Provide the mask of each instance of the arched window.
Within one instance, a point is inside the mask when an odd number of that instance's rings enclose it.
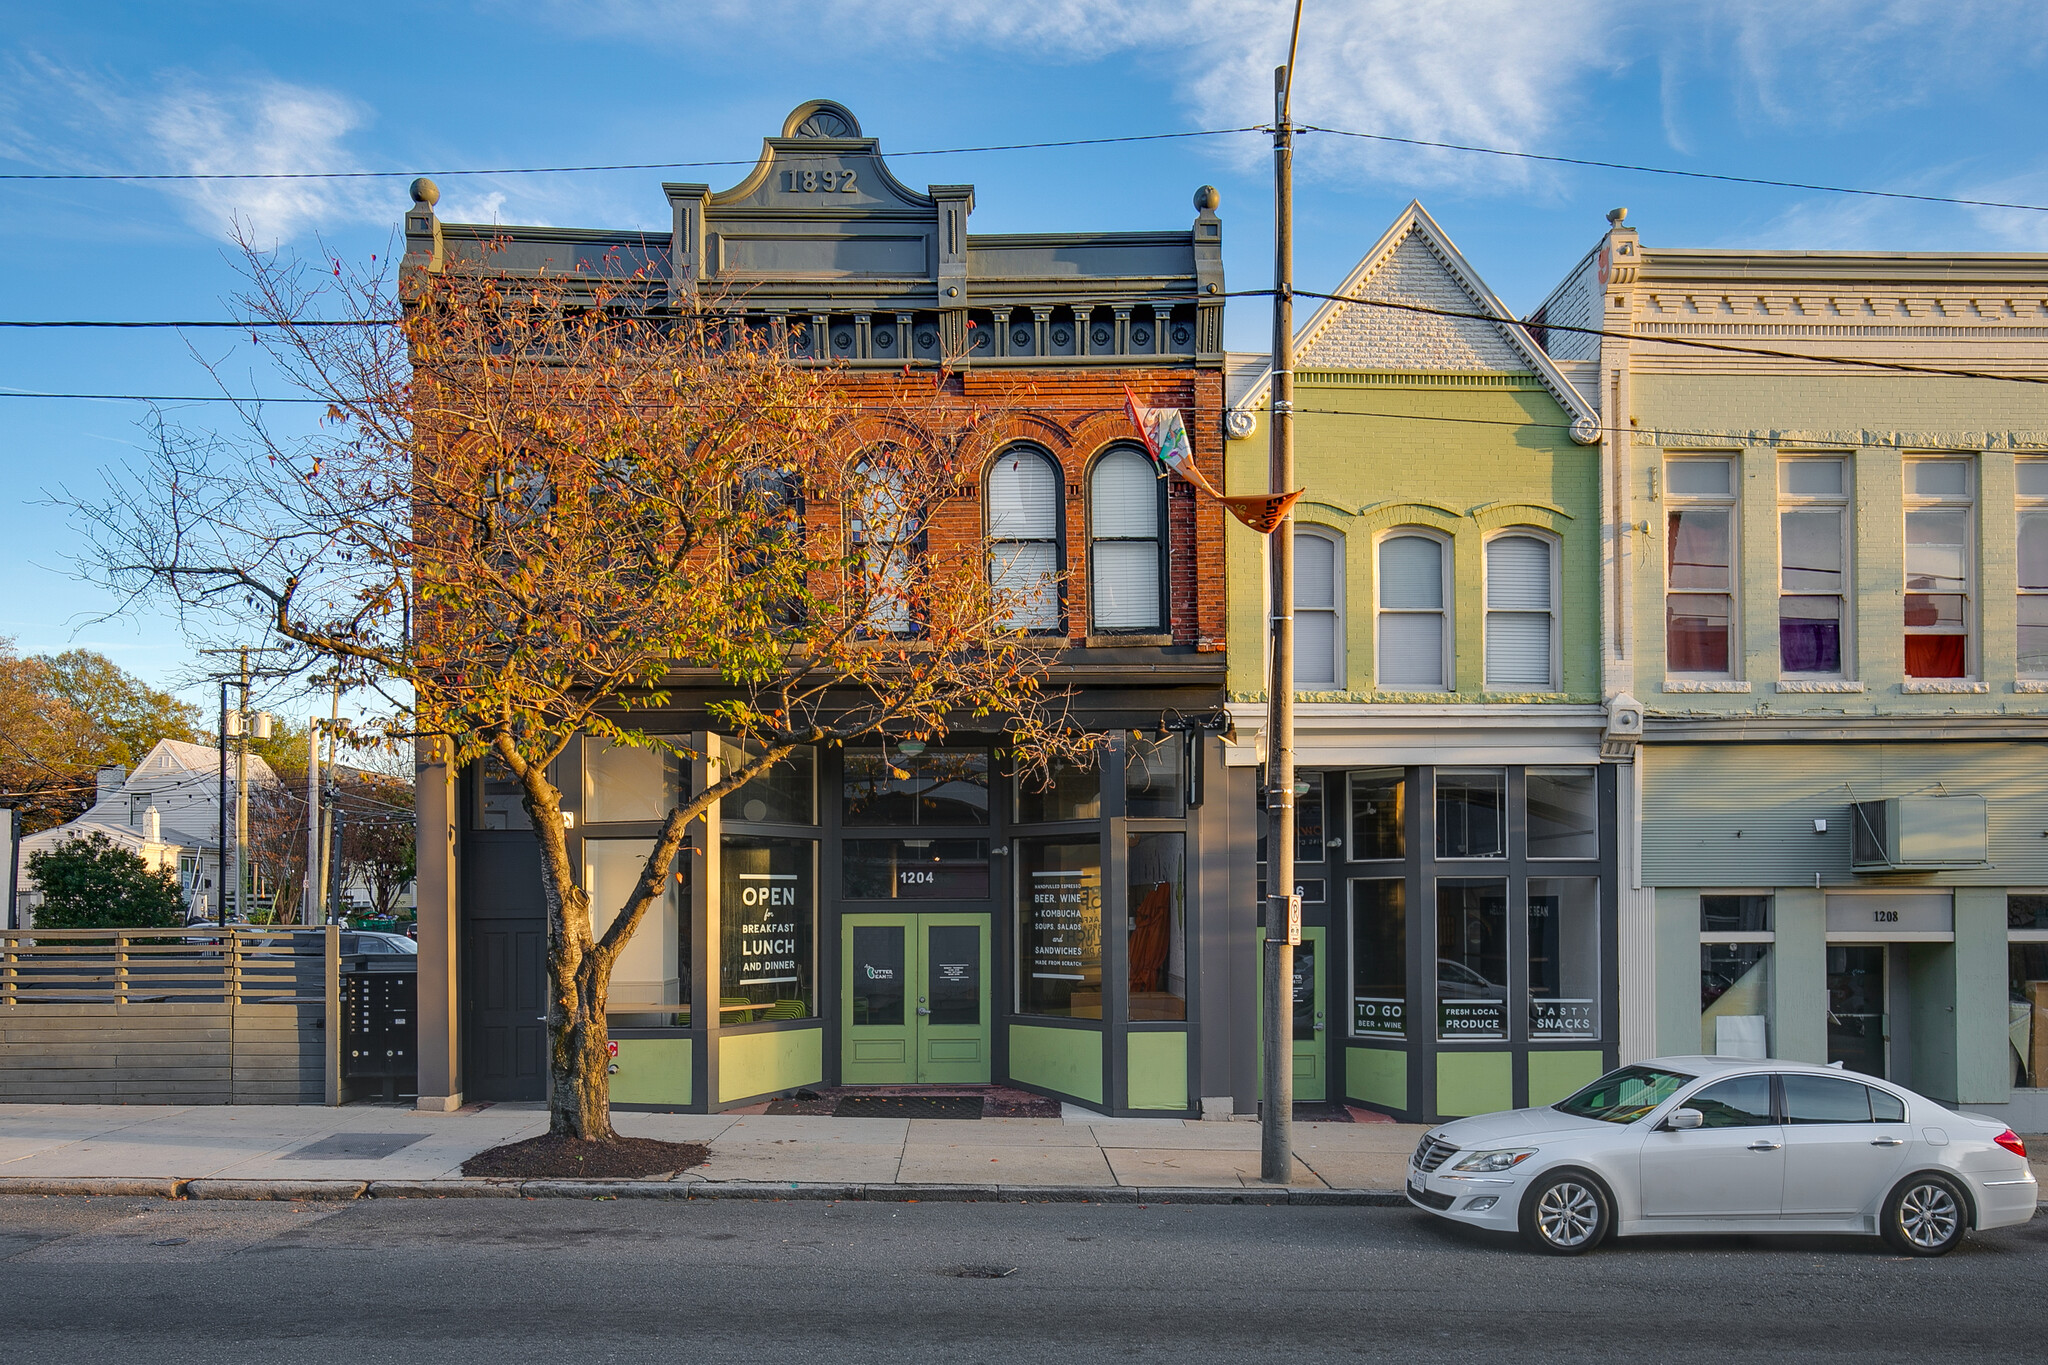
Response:
[[[990,584],[1001,599],[997,623],[1006,630],[1055,633],[1061,626],[1059,577],[1062,571],[1060,473],[1049,457],[1028,447],[1016,447],[1001,453],[988,472],[986,486]]]
[[[1295,531],[1295,682],[1297,690],[1330,691],[1343,687],[1344,671],[1343,589],[1344,559],[1342,537],[1333,531],[1305,526]]]
[[[1555,599],[1552,542],[1525,532],[1494,537],[1486,546],[1484,678],[1486,688],[1549,690],[1555,686]]]
[[[1447,691],[1449,677],[1446,579],[1448,556],[1446,542],[1425,533],[1410,531],[1391,534],[1380,542],[1378,558],[1378,687],[1397,690]]]
[[[880,634],[903,634],[913,629],[913,559],[921,551],[922,523],[903,472],[879,454],[864,461],[856,470],[863,480],[858,509],[851,528],[855,543],[861,547],[867,605],[867,629]]]
[[[1091,592],[1093,628],[1101,632],[1157,633],[1164,629],[1164,560],[1162,535],[1164,486],[1150,457],[1135,449],[1120,446],[1097,460],[1090,477]]]

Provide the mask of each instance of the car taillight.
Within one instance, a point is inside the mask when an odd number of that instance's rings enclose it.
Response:
[[[2007,1128],[1993,1139],[1996,1144],[2022,1158],[2027,1155],[2024,1143],[2011,1129]]]

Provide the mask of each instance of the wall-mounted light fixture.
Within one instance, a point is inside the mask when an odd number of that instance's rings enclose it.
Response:
[[[1824,818],[1813,818],[1813,832],[1818,835],[1827,833],[1828,829],[1828,821]]]

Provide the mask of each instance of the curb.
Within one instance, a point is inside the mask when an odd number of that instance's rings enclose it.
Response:
[[[514,1180],[458,1178],[377,1181],[0,1177],[0,1197],[92,1197],[137,1196],[207,1200],[348,1202],[366,1199],[434,1199],[459,1198],[797,1202],[889,1202],[922,1203],[977,1202],[1127,1205],[1195,1205],[1365,1207],[1405,1207],[1408,1201],[1399,1190],[1299,1188],[1068,1186],[1007,1186],[991,1184],[933,1184],[660,1180]]]

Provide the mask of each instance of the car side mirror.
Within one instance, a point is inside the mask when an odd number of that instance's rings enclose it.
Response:
[[[1667,1117],[1664,1127],[1669,1130],[1688,1130],[1702,1128],[1705,1119],[1701,1111],[1682,1107],[1675,1110]]]

